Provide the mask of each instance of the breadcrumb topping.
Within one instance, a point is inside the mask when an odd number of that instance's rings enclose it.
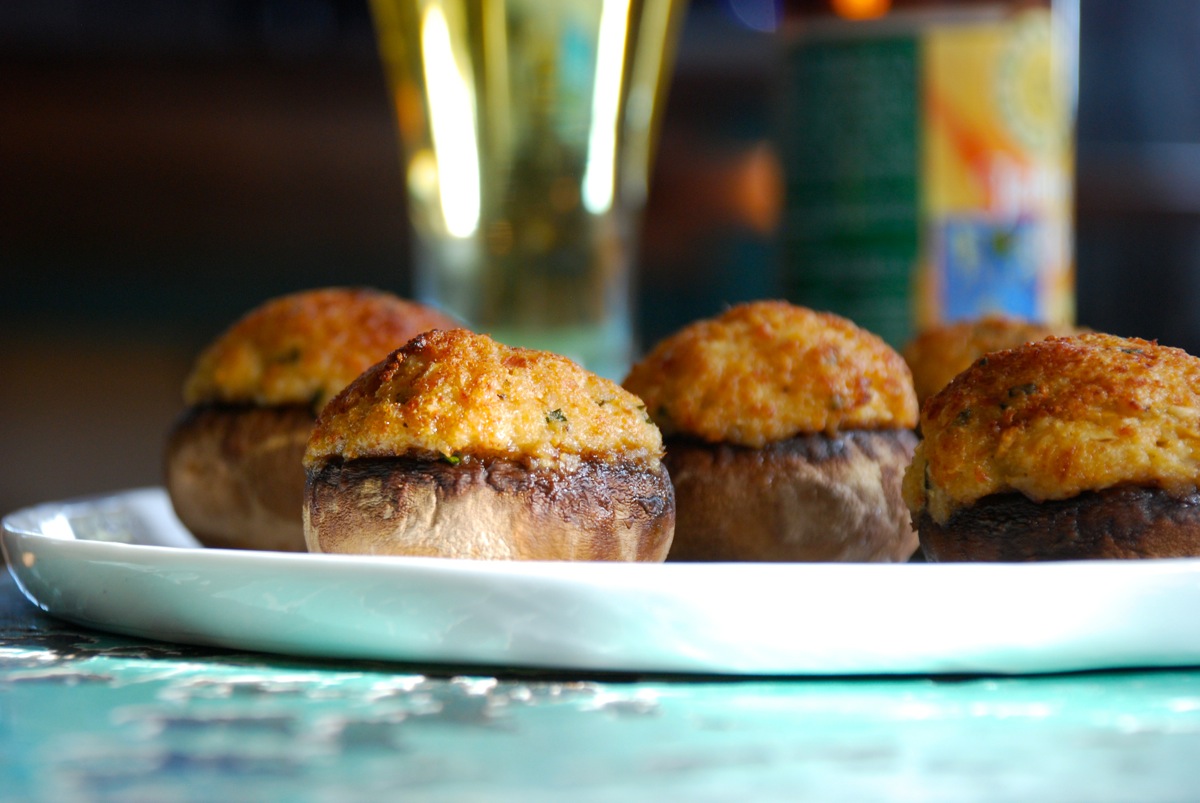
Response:
[[[1050,336],[1065,336],[1077,333],[1079,329],[1069,326],[1057,326],[999,315],[990,315],[981,318],[954,322],[930,328],[921,332],[904,347],[903,354],[913,374],[914,387],[920,402],[942,389],[959,373],[967,368],[978,358],[988,353],[1014,347]]]
[[[1127,484],[1160,488],[1179,496],[1196,490],[1200,473],[1200,360],[1181,350],[1138,339],[1089,332],[1071,337],[1054,337],[983,356],[927,402],[921,414],[922,439],[904,479],[904,500],[915,515],[926,510],[934,520],[944,524],[956,510],[994,493],[1019,492],[1034,501],[1059,499]]]
[[[319,417],[305,455],[305,467],[312,470],[327,460],[399,456],[429,457],[448,460],[506,458],[534,466],[566,466],[584,459],[656,465],[663,454],[661,434],[635,395],[557,354],[505,346],[486,336],[459,329],[423,333],[366,371],[328,404]]]
[[[917,418],[917,406],[909,369],[901,357],[881,339],[843,318],[778,301],[759,301],[734,306],[720,316],[694,323],[663,340],[631,370],[623,385],[646,401],[648,411],[665,435],[688,435],[712,442],[727,442],[756,448],[801,434],[832,433],[849,429],[913,428]]]
[[[183,389],[186,404],[235,403],[263,405],[312,404],[317,410],[364,370],[420,332],[435,328],[455,328],[462,324],[429,307],[372,289],[328,288],[300,292],[273,299],[247,313],[200,354]]]

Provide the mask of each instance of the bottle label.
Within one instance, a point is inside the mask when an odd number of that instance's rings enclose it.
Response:
[[[779,145],[787,176],[787,207],[782,239],[784,292],[796,302],[845,315],[899,347],[920,327],[997,312],[1059,324],[1071,323],[1074,313],[1071,211],[1073,106],[1066,74],[1058,64],[1049,9],[1031,9],[1017,13],[946,19],[924,16],[882,24],[847,22],[816,25],[795,39],[789,51],[788,115]]]

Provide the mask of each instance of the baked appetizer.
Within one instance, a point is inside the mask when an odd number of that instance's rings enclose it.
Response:
[[[983,356],[927,402],[921,414],[921,441],[905,478],[904,491],[926,558],[932,561],[992,560],[1001,561],[1188,556],[1200,554],[1200,360],[1180,350],[1137,339],[1092,333],[1039,341]]]
[[[318,418],[304,458],[307,480],[303,517],[308,547],[313,552],[428,556],[497,559],[662,561],[672,540],[675,510],[672,486],[662,462],[662,435],[645,414],[643,403],[632,394],[557,354],[504,346],[487,337],[460,329],[422,333],[360,376],[326,406]]]
[[[643,399],[665,438],[666,463],[676,490],[677,532],[670,559],[718,561],[904,561],[914,553],[917,543],[900,492],[901,477],[914,449],[917,408],[909,371],[901,356],[879,339],[843,318],[777,301],[762,301],[735,306],[718,317],[693,323],[661,342],[631,370],[623,385]]]
[[[211,547],[296,551],[305,550],[301,512],[304,484],[302,458],[318,410],[362,371],[419,332],[435,327],[457,326],[456,321],[425,306],[375,290],[330,288],[301,292],[268,301],[235,323],[199,355],[183,389],[187,408],[174,425],[168,439],[165,464],[166,487],[178,517],[200,542]]]
[[[967,368],[977,359],[985,354],[1054,335],[1069,335],[1077,332],[1074,327],[1051,325],[1003,315],[989,315],[981,318],[957,321],[925,329],[904,346],[903,354],[912,372],[914,386],[919,403],[943,388],[959,373]]]

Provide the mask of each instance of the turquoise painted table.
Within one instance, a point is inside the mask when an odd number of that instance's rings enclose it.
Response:
[[[1024,677],[785,679],[737,679],[491,673],[463,668],[299,660],[120,638],[61,623],[29,604],[6,574],[0,582],[0,798],[25,801],[323,801],[802,800],[997,800],[1200,801],[1200,670],[1131,671]]]

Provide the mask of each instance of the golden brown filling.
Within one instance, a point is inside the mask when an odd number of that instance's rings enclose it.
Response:
[[[840,317],[776,301],[763,301],[735,306],[719,317],[694,323],[659,343],[646,358],[633,367],[624,385],[644,400],[651,415],[664,433],[694,436],[710,442],[724,442],[756,447],[804,433],[834,433],[840,430],[910,428],[916,424],[917,406],[908,368],[901,357],[882,340]]]
[[[309,444],[304,463],[309,470],[330,459],[394,456],[437,456],[452,462],[464,456],[525,461],[532,465],[572,464],[582,459],[625,460],[647,465],[657,464],[662,454],[662,439],[640,399],[614,383],[589,372],[568,359],[551,353],[504,346],[488,337],[460,329],[430,332],[419,336],[364,373],[323,410]]]
[[[959,373],[967,368],[978,358],[988,353],[1013,347],[1054,335],[1068,335],[1076,333],[1073,327],[1049,325],[1020,319],[992,315],[977,319],[951,323],[931,328],[920,333],[904,347],[903,354],[912,371],[914,384],[918,399],[922,401],[943,388]]]
[[[425,306],[376,290],[331,288],[301,292],[268,301],[239,320],[202,352],[185,384],[184,395],[188,405],[211,403],[249,403],[264,406],[307,403],[318,409],[360,373],[417,334],[432,328],[452,328],[458,325],[453,319]]]

